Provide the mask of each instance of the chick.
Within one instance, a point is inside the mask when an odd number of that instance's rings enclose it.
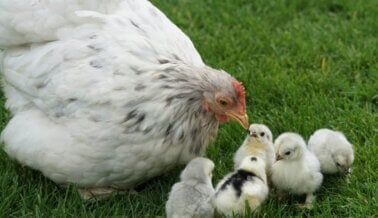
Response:
[[[332,174],[336,173],[341,172],[347,175],[351,174],[351,166],[354,160],[353,146],[346,138],[343,133],[335,131],[328,129],[319,129],[313,133],[309,140],[308,145],[308,149],[316,155],[319,160],[321,168],[321,172],[327,174]]]
[[[183,171],[180,176],[180,182],[174,184],[169,195],[169,199],[166,203],[166,213],[168,218],[189,218],[193,217],[200,218],[214,217],[214,207],[212,203],[212,198],[214,195],[214,189],[211,180],[214,167],[214,163],[210,160],[206,158],[198,157],[189,162]]]
[[[282,133],[275,141],[276,162],[272,165],[271,172],[271,180],[275,187],[281,192],[287,192],[298,195],[302,194],[306,194],[306,200],[304,205],[300,205],[301,207],[312,208],[312,204],[315,197],[313,194],[320,186],[324,177],[320,172],[320,164],[316,156],[307,149],[304,139],[299,135],[295,133]]]
[[[234,168],[237,169],[241,162],[245,157],[250,155],[257,156],[261,158],[265,161],[267,174],[269,174],[270,169],[275,159],[274,149],[273,144],[272,134],[270,130],[266,125],[260,124],[252,124],[249,128],[247,136],[243,143],[237,151],[234,156]]]
[[[217,211],[227,216],[240,215],[245,215],[246,209],[247,204],[252,211],[256,210],[263,202],[267,198],[269,190],[268,191],[267,179],[265,169],[265,163],[262,158],[255,156],[247,156],[242,161],[238,169],[224,177],[218,184],[216,188],[216,193],[214,197],[214,205]]]

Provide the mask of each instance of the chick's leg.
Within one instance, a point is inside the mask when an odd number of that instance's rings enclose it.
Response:
[[[345,174],[345,179],[348,184],[350,183],[351,176],[352,172],[352,170],[350,167],[347,172]]]
[[[313,193],[308,193],[306,197],[305,204],[308,205],[312,205],[314,200],[315,200],[315,195],[314,197]]]
[[[247,197],[247,201],[248,205],[251,210],[251,211],[255,211],[260,205],[261,204],[260,200],[255,197],[251,196],[249,197]]]
[[[281,190],[277,190],[276,192],[277,194],[278,200],[281,201],[287,198],[287,193]]]
[[[306,195],[306,199],[304,204],[299,204],[298,206],[299,208],[308,209],[312,209],[313,207],[313,202],[315,199],[315,195],[314,197],[313,193],[309,193]]]

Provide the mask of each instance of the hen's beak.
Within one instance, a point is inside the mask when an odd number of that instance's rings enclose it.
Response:
[[[249,120],[248,116],[245,112],[241,114],[233,111],[228,111],[224,114],[232,121],[234,121],[239,122],[239,123],[244,129],[248,129],[249,125]]]

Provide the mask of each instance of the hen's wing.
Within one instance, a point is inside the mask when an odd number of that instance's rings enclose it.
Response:
[[[155,47],[155,49],[161,56],[168,51],[176,57],[185,60],[192,60],[199,65],[202,62],[199,56],[188,37],[178,28],[162,13],[149,2],[144,0],[127,0],[123,1],[119,0],[74,0],[62,1],[42,0],[44,1],[34,0],[25,2],[21,0],[0,0],[0,48],[8,48],[12,46],[25,44],[46,42],[59,40],[63,38],[71,38],[73,32],[83,32],[89,25],[100,26],[99,28],[107,30],[116,33],[118,27],[127,30],[127,37],[121,35],[124,41],[128,41],[128,43],[134,43],[131,39],[136,36],[140,39],[144,38]],[[94,13],[85,13],[80,13],[84,11]],[[95,17],[99,19],[92,19]]]
[[[47,14],[37,14],[34,20],[34,14],[22,13],[22,10],[14,12],[15,17],[11,22],[7,22],[7,29],[12,28],[17,29],[17,25],[26,25],[25,22],[32,22],[29,27],[21,34],[13,34],[15,40],[22,35],[26,37],[23,43],[33,41],[43,41],[47,38],[54,39],[56,32],[61,34],[52,42],[35,43],[29,46],[7,49],[4,54],[2,69],[6,83],[16,90],[20,98],[31,102],[47,113],[58,112],[52,111],[72,103],[73,99],[91,103],[101,103],[109,101],[110,93],[114,94],[114,90],[127,86],[136,86],[139,81],[143,81],[142,76],[135,76],[143,71],[151,72],[161,70],[155,66],[169,59],[175,59],[194,66],[200,66],[204,65],[199,55],[189,39],[158,10],[146,1],[125,1],[119,4],[118,10],[112,14],[108,15],[93,11],[74,11],[75,15],[68,13],[79,6],[93,6],[93,1],[80,1],[76,4],[66,6],[62,13],[71,14],[64,18],[68,21],[73,15],[77,19],[84,19],[77,24],[68,28],[65,21],[61,26],[52,19],[45,18],[60,5],[46,1],[37,1],[33,4],[29,3],[25,10],[35,7],[45,8]],[[122,96],[129,101],[139,96],[135,89],[129,89],[127,96]],[[46,19],[54,24],[52,29],[48,24],[37,25],[40,19]],[[7,36],[10,32],[4,29],[4,24],[0,30],[0,36]],[[6,9],[11,6],[10,1],[0,1]],[[39,35],[45,33],[54,35],[54,37],[50,37]],[[14,8],[21,7],[21,2],[16,2]],[[0,19],[3,24],[7,19]],[[24,20],[21,19],[22,15],[26,16]],[[12,103],[7,104],[12,108]],[[8,100],[12,101],[12,97]]]
[[[13,45],[17,45],[35,42],[42,42],[54,40],[58,38],[57,33],[63,28],[71,28],[80,24],[84,21],[75,15],[75,11],[80,10],[92,10],[107,13],[111,13],[116,10],[121,1],[119,0],[111,0],[109,1],[103,0],[32,0],[28,1],[18,0],[0,0],[0,47],[8,47]]]

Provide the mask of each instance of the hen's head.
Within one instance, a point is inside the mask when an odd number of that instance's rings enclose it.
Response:
[[[218,72],[218,80],[212,88],[204,92],[204,100],[203,104],[205,111],[213,113],[216,119],[221,122],[236,121],[240,123],[243,128],[247,129],[249,125],[249,120],[246,111],[245,93],[245,89],[243,85],[239,82],[222,71],[223,72]]]

